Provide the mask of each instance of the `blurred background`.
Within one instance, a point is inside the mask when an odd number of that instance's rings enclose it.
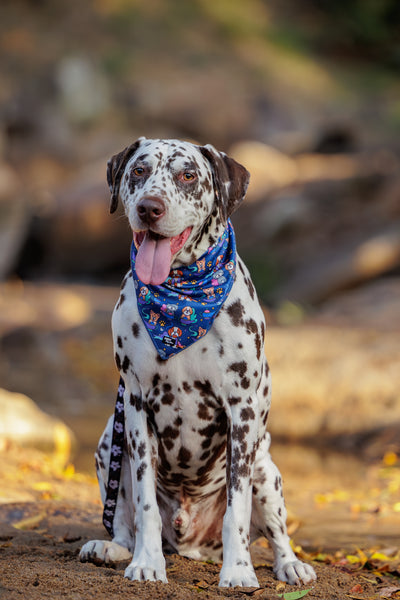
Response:
[[[128,267],[130,230],[121,213],[109,216],[106,160],[139,137],[175,137],[214,145],[243,163],[253,175],[247,198],[234,218],[240,252],[250,269],[269,322],[266,346],[273,373],[274,391],[270,429],[277,443],[278,462],[287,476],[289,503],[301,502],[296,475],[320,507],[336,502],[351,515],[364,511],[366,527],[381,531],[371,516],[400,514],[398,464],[400,449],[400,79],[400,3],[396,0],[190,0],[87,0],[3,0],[0,9],[0,308],[0,440],[3,448],[11,441],[72,451],[76,467],[93,473],[93,451],[108,414],[112,412],[118,377],[113,361],[110,321],[120,282]],[[364,504],[333,490],[358,488],[370,495]],[[377,476],[376,465],[392,469],[391,489]]]

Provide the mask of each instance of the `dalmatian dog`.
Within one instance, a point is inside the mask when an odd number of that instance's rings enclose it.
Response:
[[[281,476],[269,453],[270,437],[266,429],[271,390],[270,372],[264,353],[264,317],[248,271],[238,256],[233,286],[208,332],[191,345],[167,360],[160,358],[139,315],[136,295],[131,269],[123,281],[119,300],[113,313],[112,324],[116,361],[124,381],[125,435],[120,485],[115,511],[113,541],[94,540],[85,543],[79,559],[105,565],[130,560],[124,576],[131,580],[167,582],[163,548],[193,559],[222,561],[219,586],[259,586],[249,553],[250,541],[266,535],[274,552],[274,572],[277,578],[291,584],[308,583],[317,578],[313,568],[297,559],[291,548],[287,530]],[[111,191],[111,213],[117,208],[118,198],[122,201],[138,251],[136,271],[146,285],[162,285],[170,270],[195,264],[224,232],[229,217],[244,199],[250,175],[243,166],[210,145],[200,146],[175,140],[153,140],[141,138],[109,161],[108,180]],[[98,477],[103,503],[105,499],[110,460],[113,422],[111,418],[100,440],[96,455]]]

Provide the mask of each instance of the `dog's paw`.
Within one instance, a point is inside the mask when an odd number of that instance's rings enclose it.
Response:
[[[98,540],[93,540],[84,544],[81,550],[79,556],[81,562],[91,562],[97,565],[105,564],[106,565],[112,566],[121,561],[126,561],[131,559],[132,555],[128,549],[114,542]]]
[[[296,584],[299,585],[302,583],[307,584],[317,579],[315,572],[312,566],[297,560],[284,563],[281,565],[277,565],[274,569],[275,576],[281,581],[287,582],[292,585]]]
[[[124,575],[127,578],[134,581],[160,581],[164,583],[168,583],[166,573],[165,564],[165,560],[163,556],[148,558],[148,560],[141,560],[140,554],[136,560],[135,556],[130,565],[126,569]]]
[[[238,565],[233,567],[226,567],[222,566],[220,574],[219,587],[234,587],[238,586],[243,587],[260,587],[252,565]]]

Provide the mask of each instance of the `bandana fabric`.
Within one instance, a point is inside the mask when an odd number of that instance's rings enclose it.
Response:
[[[131,265],[140,315],[156,349],[162,359],[166,360],[183,350],[207,334],[215,318],[227,297],[235,280],[236,262],[236,243],[232,225],[229,220],[225,231],[215,244],[203,255],[191,265],[172,270],[164,283],[159,286],[146,285],[139,280],[135,268],[137,250],[133,242],[131,249]]]

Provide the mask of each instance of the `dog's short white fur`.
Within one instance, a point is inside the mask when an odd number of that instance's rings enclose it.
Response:
[[[277,578],[292,584],[313,581],[317,577],[311,566],[298,560],[291,548],[286,528],[286,515],[280,474],[269,454],[270,437],[266,429],[271,387],[270,374],[264,351],[264,318],[248,270],[238,256],[235,282],[209,333],[184,351],[166,361],[160,359],[140,318],[131,272],[125,277],[112,320],[115,354],[126,388],[124,395],[126,439],[112,541],[91,540],[82,547],[80,560],[108,564],[123,560],[132,560],[124,573],[131,580],[167,581],[163,546],[184,556],[200,560],[223,560],[219,586],[259,586],[248,550],[251,540],[266,535],[274,552],[274,572]],[[112,213],[120,198],[134,234],[145,231],[156,246],[163,238],[170,238],[172,247],[179,249],[171,257],[171,267],[192,264],[222,234],[231,213],[238,207],[246,192],[249,176],[245,168],[209,145],[203,147],[175,140],[140,140],[112,158],[108,166],[108,179],[112,195]],[[96,455],[99,482],[103,503],[105,499],[113,422],[111,418],[101,438]],[[180,248],[184,230],[186,239]]]

